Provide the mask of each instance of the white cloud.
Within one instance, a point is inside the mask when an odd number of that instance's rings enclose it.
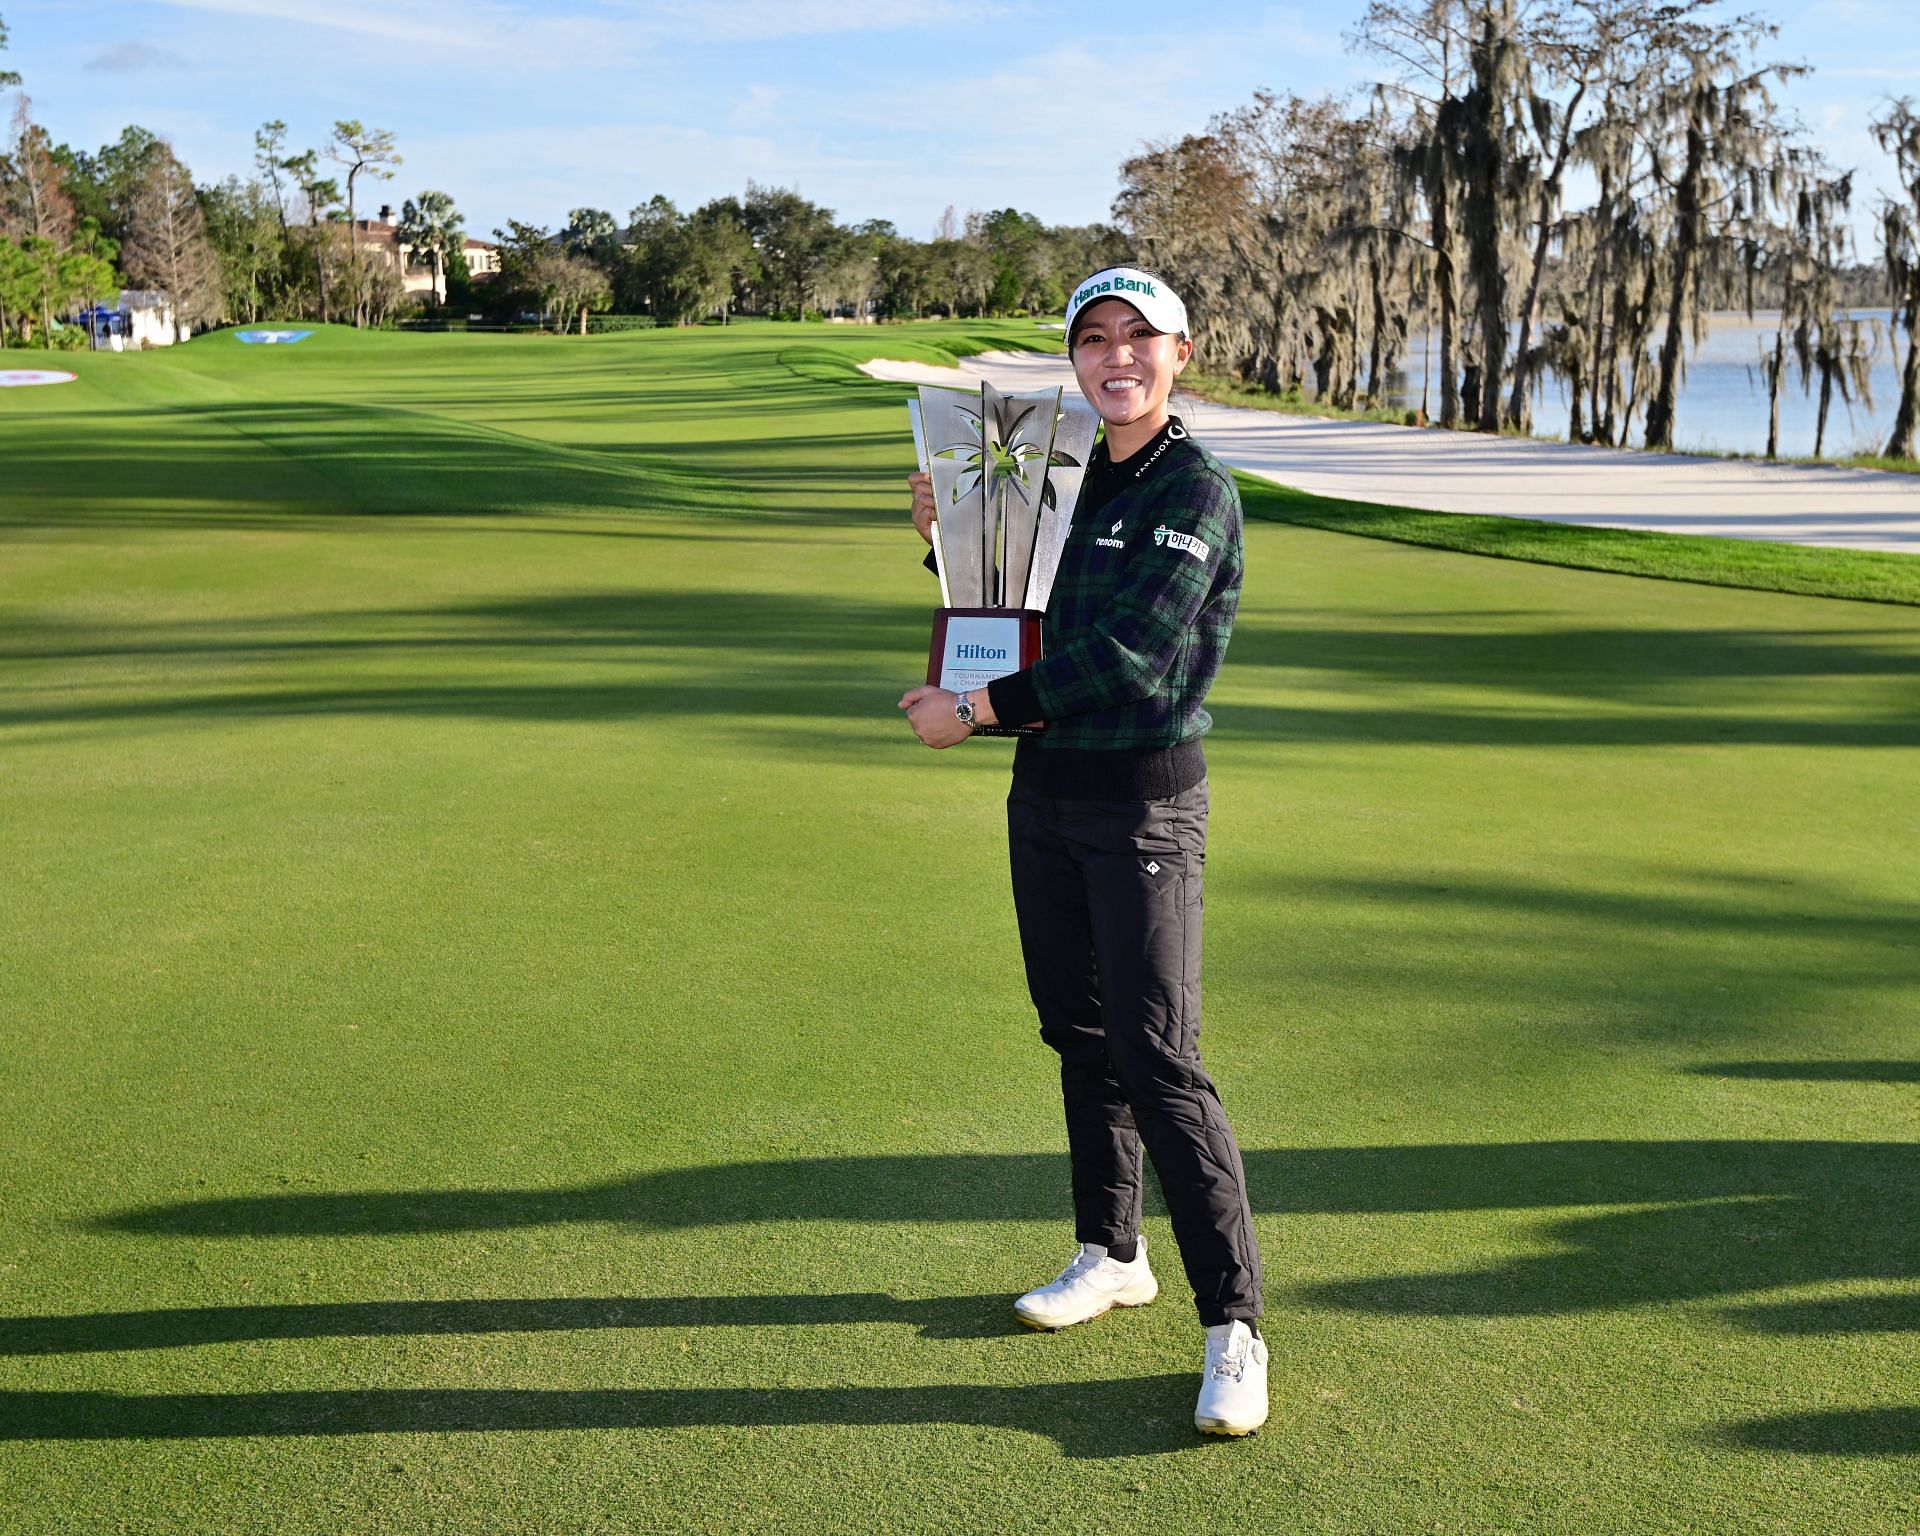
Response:
[[[535,127],[417,136],[408,141],[409,178],[454,189],[476,229],[493,227],[509,216],[556,225],[570,207],[606,207],[618,217],[658,191],[687,209],[715,197],[740,193],[749,179],[768,184],[797,185],[816,201],[829,201],[825,189],[876,173],[908,169],[891,161],[838,153],[787,135],[723,131],[672,123],[634,124],[611,123],[593,126]],[[840,209],[846,218],[867,218],[872,209]]]
[[[605,0],[588,6],[556,7],[519,0],[269,0],[150,0],[171,8],[340,32],[385,43],[424,46],[455,53],[485,53],[604,67],[610,50],[624,55],[650,50],[661,41],[726,44],[799,37],[972,25],[1006,15],[1006,7],[991,0],[698,0]]]
[[[995,66],[968,78],[947,70],[872,69],[868,87],[842,91],[811,83],[800,66],[778,86],[758,82],[730,85],[698,119],[585,127],[554,120],[501,130],[407,136],[410,177],[417,167],[426,184],[466,188],[475,227],[490,227],[509,215],[556,224],[570,207],[592,205],[619,212],[659,190],[684,207],[743,189],[747,180],[794,187],[848,221],[885,216],[913,235],[927,236],[944,206],[1027,208],[1050,222],[1079,223],[1107,219],[1121,162],[1148,141],[1203,129],[1209,116],[1245,101],[1251,89],[1222,91],[1222,58],[1273,58],[1284,73],[1275,84],[1302,89],[1355,83],[1361,72],[1326,29],[1311,28],[1292,7],[1279,7],[1230,30],[1109,34],[1080,31],[1076,40],[1027,53],[998,50]]]
[[[450,0],[260,0],[152,0],[170,8],[343,34],[385,46],[397,45],[433,50],[436,61],[477,55],[523,66],[578,68],[583,59],[601,67],[646,49],[646,30],[634,20],[621,21],[604,13],[543,16],[509,4]]]
[[[149,70],[185,70],[190,68],[187,60],[177,52],[148,42],[130,39],[101,48],[90,58],[85,66],[88,70],[117,73],[131,73]]]
[[[649,17],[664,23],[678,37],[730,42],[777,39],[796,36],[915,29],[959,24],[973,25],[1005,15],[1006,8],[986,0],[671,0],[644,8]]]
[[[761,128],[776,122],[783,93],[780,89],[761,83],[748,84],[741,97],[733,106],[728,115],[730,126],[738,129]]]

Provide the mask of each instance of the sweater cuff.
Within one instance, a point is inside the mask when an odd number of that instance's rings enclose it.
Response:
[[[1016,727],[1037,723],[1045,720],[1045,714],[1032,680],[1032,668],[1026,668],[996,679],[988,685],[987,692],[997,721],[1003,726]]]

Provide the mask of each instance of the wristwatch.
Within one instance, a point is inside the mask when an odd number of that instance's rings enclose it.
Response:
[[[961,692],[956,696],[955,707],[955,714],[958,721],[968,727],[969,731],[975,729],[975,710],[969,692]]]

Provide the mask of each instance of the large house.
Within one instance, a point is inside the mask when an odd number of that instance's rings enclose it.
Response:
[[[413,263],[411,247],[400,241],[394,208],[382,204],[377,218],[353,221],[353,240],[356,247],[377,257],[400,274],[405,292],[430,294],[434,303],[445,302],[445,291],[437,291],[431,258],[421,265]],[[462,244],[471,278],[486,282],[500,271],[499,248],[496,244],[467,237]]]

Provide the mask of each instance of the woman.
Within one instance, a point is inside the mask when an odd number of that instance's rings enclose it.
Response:
[[[1195,1424],[1204,1433],[1246,1435],[1266,1420],[1266,1347],[1259,1334],[1260,1265],[1236,1142],[1196,1049],[1200,1015],[1201,898],[1209,789],[1200,738],[1212,721],[1202,705],[1227,644],[1242,578],[1241,508],[1233,478],[1167,411],[1170,389],[1192,354],[1184,305],[1159,276],[1131,267],[1099,271],[1076,289],[1067,309],[1067,346],[1080,388],[1105,423],[1088,467],[1045,617],[1042,660],[970,694],[914,687],[899,701],[918,737],[931,748],[955,746],[981,724],[1046,721],[1046,730],[1018,740],[1007,812],[1015,904],[1029,986],[1044,1040],[1060,1055],[1079,1252],[1056,1279],[1017,1298],[1015,1313],[1028,1326],[1054,1330],[1156,1297],[1140,1229],[1143,1145],[1159,1179],[1207,1339]],[[928,475],[912,475],[914,524],[929,541],[935,503]]]

